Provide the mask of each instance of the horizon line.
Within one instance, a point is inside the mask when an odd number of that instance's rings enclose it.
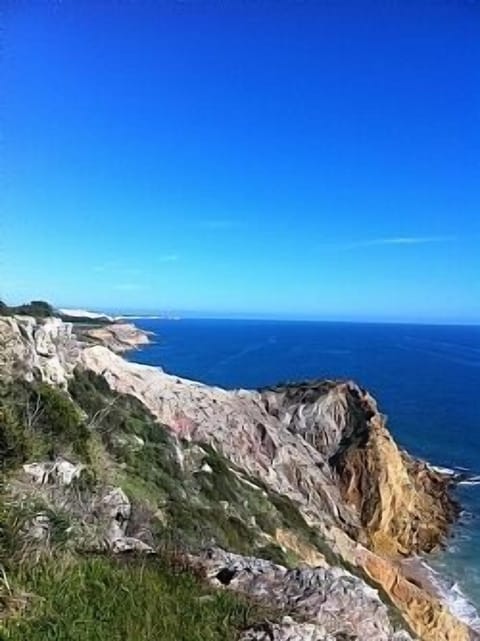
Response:
[[[192,311],[186,312],[172,312],[145,314],[134,312],[115,313],[106,311],[107,313],[123,320],[159,320],[173,322],[178,322],[188,320],[199,320],[251,321],[270,322],[306,322],[310,323],[345,324],[408,325],[442,326],[480,327],[480,320],[438,320],[430,319],[422,320],[373,318],[367,319],[341,318],[326,318],[310,316],[294,316],[245,313],[196,312]]]

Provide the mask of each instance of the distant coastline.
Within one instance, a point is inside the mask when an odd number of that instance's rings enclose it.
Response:
[[[181,317],[177,316],[152,315],[142,315],[129,314],[125,315],[120,315],[115,318],[125,320],[172,320],[174,321],[181,320]]]

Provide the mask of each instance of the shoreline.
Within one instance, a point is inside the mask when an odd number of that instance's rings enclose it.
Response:
[[[461,589],[455,579],[448,571],[443,572],[430,563],[433,552],[425,555],[412,555],[398,562],[398,566],[401,570],[414,584],[418,584],[424,591],[444,604],[463,622],[475,631],[480,633],[480,606],[476,606],[472,601],[467,592]],[[444,465],[436,465],[425,459],[414,457],[431,470],[450,480],[454,493],[457,486],[471,486],[480,484],[480,475],[473,473],[470,469],[459,467],[448,467]],[[452,525],[450,535],[444,540],[444,548],[438,554],[448,559],[449,543],[454,539],[456,530],[462,527],[461,514]],[[131,362],[136,362],[134,352],[126,355]],[[169,371],[172,375],[182,377],[182,373],[177,371]],[[148,344],[140,345],[139,349],[148,348]],[[464,506],[461,502],[460,507],[463,513]],[[162,365],[157,363],[155,367],[162,368]],[[146,319],[146,317],[138,317],[138,319]],[[158,320],[170,320],[162,318]]]
[[[77,365],[104,378],[112,395],[125,394],[136,397],[154,419],[183,441],[215,445],[226,459],[296,505],[302,518],[320,533],[319,548],[332,568],[357,568],[378,587],[377,597],[383,590],[418,636],[426,641],[452,640],[465,641],[477,638],[477,615],[447,577],[441,580],[425,559],[413,556],[420,551],[437,549],[447,537],[456,515],[451,475],[431,469],[422,461],[412,458],[396,444],[374,399],[366,390],[352,381],[319,380],[273,387],[261,392],[229,391],[162,373],[156,368],[130,362],[108,349],[120,331],[121,352],[150,341],[134,324],[120,324],[86,330],[94,336],[91,342],[72,336],[72,324],[44,320],[27,332],[21,330],[21,319],[9,320],[3,329],[16,340],[8,344],[22,357],[26,368],[39,370],[44,380],[62,384]],[[310,551],[299,548],[295,540],[287,545],[302,559],[309,557]],[[362,587],[368,592],[369,581],[363,579]]]
[[[446,605],[449,609],[458,619],[466,624],[476,632],[480,633],[480,612],[465,593],[464,593],[455,580],[448,576],[448,573],[441,573],[429,564],[429,555],[422,556],[416,555],[405,558],[399,562],[399,566],[406,577],[414,583],[419,585],[421,589],[433,596]],[[443,553],[448,554],[447,549]]]

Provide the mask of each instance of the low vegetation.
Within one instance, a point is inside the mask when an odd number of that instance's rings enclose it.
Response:
[[[88,443],[90,436],[84,416],[77,406],[73,403],[67,393],[41,382],[11,381],[0,385],[0,465],[4,470],[34,458],[52,458],[61,453],[70,453],[77,457],[88,459]]]
[[[57,315],[54,308],[48,303],[44,301],[35,301],[17,306],[9,306],[1,300],[0,302],[0,316],[25,315],[32,316],[36,318],[44,318]]]
[[[16,316],[14,315],[30,316],[40,320],[49,317],[56,317],[61,319],[66,322],[72,322],[76,324],[89,325],[102,325],[107,324],[110,322],[107,318],[97,317],[93,318],[88,316],[71,316],[61,313],[50,304],[44,301],[33,301],[16,306],[10,306],[0,300],[0,316]]]
[[[279,547],[274,538],[276,527],[286,527],[291,515],[283,506],[276,507],[264,487],[234,467],[211,447],[177,441],[134,397],[114,394],[101,376],[78,371],[66,391],[38,382],[11,381],[0,383],[0,459],[6,486],[0,489],[0,621],[0,639],[15,641],[116,641],[184,641],[212,641],[237,638],[244,628],[263,619],[265,612],[232,593],[211,591],[202,578],[174,560],[206,544],[215,544],[240,553],[252,554],[287,565],[294,563],[296,555]],[[140,525],[151,532],[157,554],[151,557],[114,558],[106,553],[83,553],[74,540],[82,503],[88,505],[103,489],[120,485],[132,502],[131,527]],[[22,463],[53,460],[59,456],[86,466],[88,477],[68,488],[28,486],[19,475]],[[47,518],[50,527],[47,541],[38,542],[25,535],[37,515]]]
[[[25,592],[17,598],[16,603],[23,610],[12,614],[5,622],[2,639],[13,641],[127,641],[223,641],[237,638],[242,630],[262,618],[266,614],[245,600],[226,592],[214,592],[206,587],[203,580],[185,569],[177,570],[163,559],[116,559],[105,557],[92,557],[83,559],[49,559],[35,565],[22,568],[12,578]]]

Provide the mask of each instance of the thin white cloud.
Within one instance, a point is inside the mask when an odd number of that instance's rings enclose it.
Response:
[[[372,239],[367,239],[355,241],[348,243],[337,245],[338,248],[343,249],[352,249],[379,246],[408,246],[429,244],[436,243],[445,243],[452,242],[457,239],[453,236],[395,236],[391,237],[388,237]]]

